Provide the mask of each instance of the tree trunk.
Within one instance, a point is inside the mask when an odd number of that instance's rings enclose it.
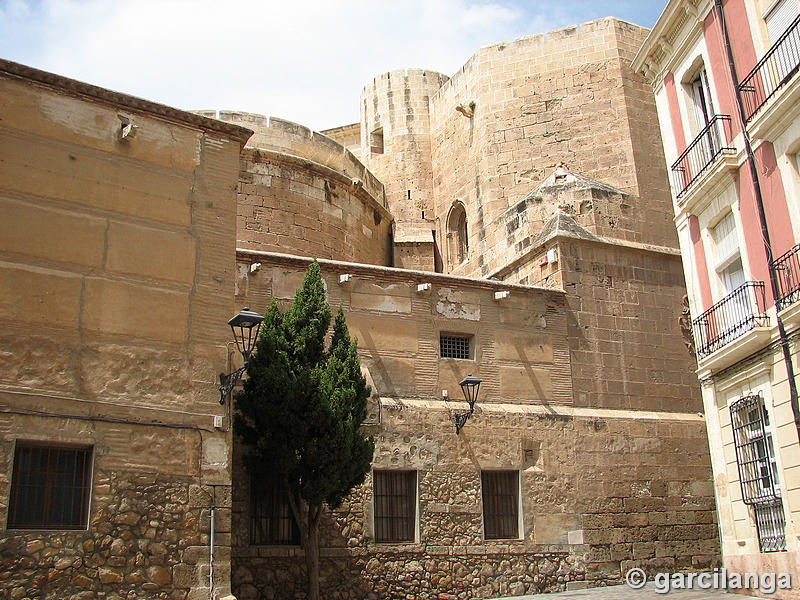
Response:
[[[309,506],[304,500],[287,492],[291,509],[300,530],[301,544],[304,550],[308,582],[308,600],[319,600],[319,524],[322,506]]]
[[[309,515],[308,532],[305,541],[304,547],[308,581],[308,600],[319,600],[320,596],[319,585],[319,519]]]

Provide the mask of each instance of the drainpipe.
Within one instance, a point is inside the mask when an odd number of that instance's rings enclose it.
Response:
[[[213,501],[210,510],[210,523],[209,566],[210,564],[209,573],[209,600],[214,600],[214,558],[215,514],[215,507]]]
[[[754,192],[767,261],[771,289],[776,306],[776,317],[782,351],[788,379],[790,394],[790,400],[797,434],[800,441],[800,410],[794,372],[787,335],[782,319],[777,315],[777,299],[779,295],[777,276],[773,263],[773,255],[765,213],[761,188],[754,156],[746,126],[746,118],[744,106],[738,84],[738,78],[723,10],[722,0],[715,0],[714,2],[718,19],[720,23],[723,37],[741,125],[750,174],[754,188]]]

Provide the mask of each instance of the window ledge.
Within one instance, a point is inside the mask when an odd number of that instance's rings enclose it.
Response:
[[[728,152],[720,155],[707,169],[702,175],[692,182],[685,192],[676,202],[683,213],[696,214],[702,210],[703,204],[711,201],[715,195],[715,188],[726,187],[734,181],[732,172],[739,168],[739,154]]]
[[[754,327],[750,331],[709,355],[698,360],[698,368],[696,372],[701,379],[732,365],[767,345],[771,339],[771,327]]]
[[[779,316],[785,325],[800,325],[800,301],[797,301],[780,311]]]

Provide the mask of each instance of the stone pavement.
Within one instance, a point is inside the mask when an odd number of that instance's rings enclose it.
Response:
[[[657,600],[764,600],[756,597],[727,592],[723,590],[683,589],[672,590],[667,593],[656,593],[655,582],[649,581],[643,589],[632,589],[626,584],[551,593],[510,597],[505,597],[501,600]]]

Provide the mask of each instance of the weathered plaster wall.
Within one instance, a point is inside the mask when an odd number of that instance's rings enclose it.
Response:
[[[226,317],[234,284],[235,198],[239,151],[249,132],[5,62],[0,77],[0,169],[0,480],[0,574],[0,593],[18,597],[61,597],[97,591],[164,597],[208,588],[201,574],[207,553],[199,504],[183,505],[192,486],[217,485],[220,499],[230,495],[229,433],[213,428],[213,416],[224,416],[215,387],[216,374],[225,368]],[[5,524],[15,440],[79,443],[94,445],[94,472],[88,530],[74,533],[7,530]],[[229,538],[223,530],[218,570],[223,592],[227,583]],[[133,134],[121,140],[120,129],[125,121],[134,124]]]

